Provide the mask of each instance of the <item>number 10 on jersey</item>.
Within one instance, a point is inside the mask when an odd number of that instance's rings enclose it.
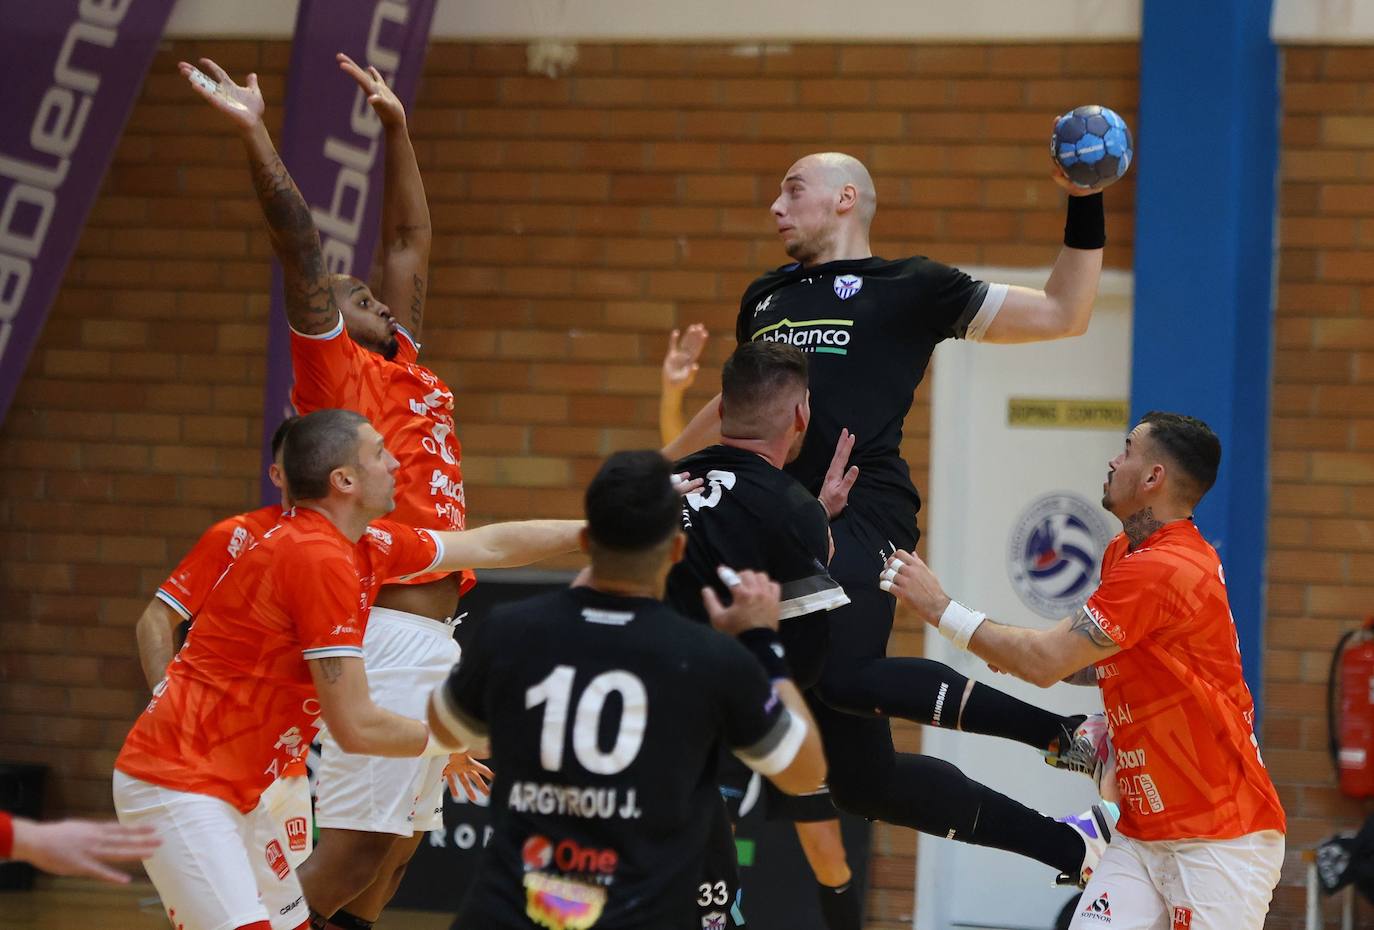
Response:
[[[578,697],[571,733],[572,748],[577,761],[589,774],[614,775],[626,769],[636,758],[643,744],[648,712],[647,692],[641,679],[629,671],[611,670],[597,675],[589,681]],[[559,665],[544,679],[526,690],[525,709],[544,707],[540,744],[540,760],[544,770],[561,771],[567,737],[568,716],[576,672],[572,666]],[[610,752],[603,752],[598,740],[602,717],[607,699],[613,693],[619,694],[622,704],[619,725]]]

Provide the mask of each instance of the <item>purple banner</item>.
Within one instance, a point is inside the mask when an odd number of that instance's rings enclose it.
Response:
[[[0,0],[0,81],[5,100],[5,132],[0,139],[0,423],[4,419],[52,303],[166,25],[174,0]]]
[[[379,229],[384,170],[385,133],[360,88],[337,67],[336,53],[345,52],[363,67],[376,66],[408,111],[413,100],[426,50],[436,0],[301,0],[293,40],[284,121],[278,151],[313,213],[329,271],[368,278]],[[293,412],[289,401],[292,378],[289,336],[280,266],[274,263],[267,371],[264,399],[262,496],[265,504],[277,501],[280,493],[265,478],[270,461],[270,437],[282,419]]]

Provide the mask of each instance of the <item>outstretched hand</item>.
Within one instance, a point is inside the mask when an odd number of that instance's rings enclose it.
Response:
[[[665,390],[684,391],[691,386],[699,369],[698,362],[708,338],[708,332],[704,325],[697,323],[690,324],[684,334],[675,329],[670,333],[669,345],[663,361],[662,370],[662,383]]]
[[[404,127],[406,122],[404,106],[376,67],[368,66],[365,70],[344,53],[340,52],[336,56],[340,69],[353,78],[367,96],[367,100],[383,125],[389,128]]]
[[[951,600],[941,586],[939,580],[919,556],[904,550],[897,550],[889,560],[879,578],[879,589],[893,594],[897,599],[911,608],[929,624],[938,625],[941,617]]]
[[[487,766],[477,760],[468,752],[451,754],[443,772],[444,777],[448,784],[451,795],[456,802],[460,797],[460,784],[462,793],[472,802],[477,803],[479,794],[485,796],[490,794],[490,784],[493,774]]]
[[[839,515],[847,504],[848,495],[855,483],[859,474],[858,466],[847,466],[855,443],[855,437],[846,429],[842,429],[832,460],[825,475],[819,497],[828,517],[832,520]]]
[[[111,867],[108,863],[139,860],[151,856],[161,842],[152,826],[147,824],[129,825],[105,821],[71,820],[44,823],[15,819],[14,824],[14,856],[55,875],[89,877],[120,884],[129,883],[130,875]]]
[[[265,108],[256,73],[249,73],[246,86],[237,85],[219,65],[207,58],[201,58],[200,62],[204,71],[184,61],[178,63],[178,70],[187,79],[194,91],[227,117],[240,132],[249,131],[260,125]]]

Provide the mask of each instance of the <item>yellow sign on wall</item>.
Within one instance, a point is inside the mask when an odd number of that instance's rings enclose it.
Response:
[[[1018,428],[1058,428],[1124,431],[1128,425],[1128,404],[1126,400],[1012,397],[1008,400],[1007,419],[1008,426]]]

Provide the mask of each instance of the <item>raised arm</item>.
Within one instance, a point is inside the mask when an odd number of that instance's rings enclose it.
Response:
[[[681,432],[660,451],[671,461],[675,461],[719,441],[721,424],[720,408],[721,396],[719,393],[706,403]]]
[[[383,274],[380,297],[415,339],[419,340],[428,281],[428,269],[432,230],[427,200],[415,153],[409,135],[404,107],[376,67],[362,68],[346,55],[340,52],[336,57],[342,70],[358,84],[383,127],[385,134],[385,177],[381,237]]]
[[[675,329],[670,333],[669,344],[662,365],[659,422],[662,443],[669,444],[684,430],[683,403],[686,391],[692,384],[699,369],[698,362],[708,337],[708,332],[702,324],[694,323],[688,326],[685,334]]]
[[[200,59],[208,74],[183,61],[178,67],[196,93],[221,112],[238,133],[246,151],[257,196],[267,222],[273,249],[283,268],[286,313],[292,329],[310,336],[325,333],[337,326],[340,316],[324,261],[319,236],[309,207],[284,166],[261,119],[265,108],[256,74],[249,74],[247,86],[237,86],[219,66],[208,59]]]
[[[554,556],[578,551],[580,535],[585,523],[579,520],[532,520],[491,524],[473,529],[461,531],[435,532],[443,547],[443,553],[434,570],[455,571],[462,569],[520,567]]]
[[[1012,286],[1008,289],[1000,310],[988,327],[981,340],[996,343],[1024,343],[1082,335],[1088,328],[1102,270],[1105,238],[1103,194],[1087,192],[1073,185],[1056,165],[1053,177],[1056,183],[1069,194],[1065,232],[1065,241],[1043,290]]]

